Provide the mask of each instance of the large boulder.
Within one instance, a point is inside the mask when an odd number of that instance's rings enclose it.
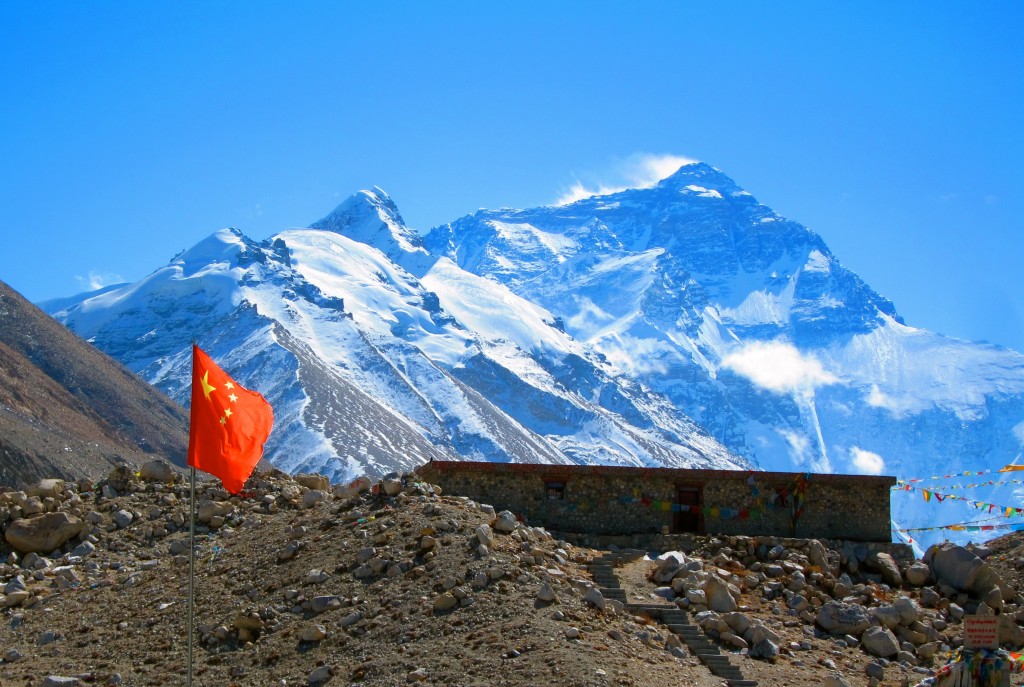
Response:
[[[882,581],[891,586],[897,588],[903,585],[903,579],[897,564],[890,554],[883,552],[876,552],[867,558],[867,564],[881,575]]]
[[[901,618],[899,610],[894,605],[884,604],[871,609],[871,613],[878,621],[881,625],[889,629],[893,629],[899,626]]]
[[[685,555],[681,552],[674,551],[665,553],[659,556],[657,560],[657,566],[653,574],[654,581],[662,583],[666,583],[671,581],[678,571],[682,568],[686,561]]]
[[[922,560],[928,564],[937,581],[959,591],[981,596],[985,594],[995,587],[1005,587],[998,575],[987,563],[966,548],[947,542],[930,546]]]
[[[830,573],[834,573],[828,557],[828,550],[820,540],[811,540],[808,545],[807,554],[810,564],[816,568],[821,572]]]
[[[708,608],[713,611],[720,613],[728,613],[736,610],[738,606],[731,589],[727,583],[716,576],[712,575],[708,579],[704,586],[704,591],[706,595]]]
[[[878,627],[872,627],[863,633],[861,639],[862,645],[867,652],[872,655],[884,658],[888,658],[897,655],[901,649],[898,641],[891,631],[886,628]]]
[[[59,497],[63,492],[65,488],[65,483],[63,479],[43,479],[38,482],[26,490],[27,495],[41,498],[50,497]]]
[[[58,549],[71,539],[79,535],[83,527],[83,521],[63,511],[59,511],[16,520],[10,524],[5,534],[6,541],[15,549],[23,553],[48,553]]]
[[[353,498],[362,493],[369,491],[372,485],[371,478],[362,475],[346,485],[334,485],[333,492],[335,498],[342,499]]]
[[[855,604],[849,604],[837,601],[829,601],[820,607],[817,619],[817,624],[826,631],[835,635],[849,634],[858,637],[874,624],[871,614],[862,606]]]
[[[905,576],[907,582],[914,586],[921,587],[928,583],[931,577],[931,571],[928,565],[921,561],[916,561],[906,569]]]
[[[326,476],[318,474],[311,474],[299,473],[293,478],[296,482],[310,490],[328,491],[330,488],[330,484],[329,480]]]
[[[140,467],[139,475],[142,480],[169,483],[174,483],[177,479],[177,475],[170,463],[165,460],[157,459],[145,463]]]
[[[915,601],[908,597],[901,597],[892,604],[898,610],[900,618],[900,624],[908,627],[918,620],[921,614],[921,610]]]

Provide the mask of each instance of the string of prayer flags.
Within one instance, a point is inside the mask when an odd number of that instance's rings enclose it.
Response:
[[[928,477],[914,478],[905,480],[901,480],[897,483],[916,483],[926,481],[946,479],[956,478],[966,476],[977,476],[1009,471],[1008,468],[1020,470],[1024,470],[1024,466],[1007,466],[1000,470],[967,471],[956,473]]]
[[[1024,480],[1016,480],[1010,479],[1008,480],[993,480],[971,484],[943,485],[942,489],[946,491],[977,488],[982,487],[992,487],[1013,484],[1024,484]],[[896,484],[890,489],[894,491],[908,490],[909,482],[898,480]]]
[[[893,531],[904,533],[911,532],[930,531],[945,530],[969,532],[990,531],[998,531],[1002,530],[1017,531],[1024,530],[1024,523],[1001,523],[1003,524],[983,525],[955,524],[938,526],[897,529]]]
[[[980,510],[985,510],[990,513],[994,513],[998,512],[1003,517],[1017,517],[1024,516],[1024,508],[998,505],[986,502],[976,501],[952,494],[943,494],[935,491],[907,485],[904,491],[920,491],[925,502],[931,502],[933,496],[939,504],[947,499],[952,500],[961,501]]]

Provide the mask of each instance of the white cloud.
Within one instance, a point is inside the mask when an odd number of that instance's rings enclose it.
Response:
[[[812,355],[804,355],[793,345],[779,341],[773,342],[755,342],[725,356],[722,361],[722,367],[728,368],[745,377],[760,387],[779,393],[798,391],[812,391],[817,387],[839,382],[836,376],[824,369],[820,361]]]
[[[850,449],[851,460],[855,468],[860,474],[879,475],[885,470],[885,461],[881,456],[873,452],[861,449],[857,446]]]
[[[102,272],[95,270],[90,270],[87,277],[76,275],[75,279],[85,291],[94,291],[113,284],[123,283],[126,280],[119,274],[111,272]]]
[[[788,446],[790,457],[795,466],[803,466],[811,459],[811,447],[809,439],[805,436],[792,431],[780,429],[777,432],[786,442]]]
[[[616,164],[608,174],[609,179],[586,185],[578,180],[555,201],[555,205],[565,205],[591,196],[612,194],[631,188],[649,188],[654,186],[660,181],[676,172],[680,167],[696,163],[696,160],[672,154],[661,154],[637,153]]]

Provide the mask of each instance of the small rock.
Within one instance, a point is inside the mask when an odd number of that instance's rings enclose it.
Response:
[[[312,598],[310,602],[310,607],[313,612],[317,614],[330,610],[336,609],[341,607],[341,598],[335,595],[319,595]]]
[[[308,675],[308,685],[311,687],[320,685],[328,681],[333,676],[333,669],[328,665],[324,665],[317,668]]]
[[[324,582],[329,578],[329,574],[324,571],[316,569],[313,569],[308,572],[305,579],[305,584],[319,584]]]
[[[326,628],[322,625],[316,624],[303,628],[299,638],[305,642],[313,642],[320,641],[326,637],[327,633]]]
[[[475,534],[479,542],[480,546],[491,548],[493,545],[493,532],[490,526],[484,524],[479,526],[475,530]]]
[[[541,585],[541,587],[537,594],[537,600],[546,603],[551,603],[557,600],[554,590],[548,582]]]
[[[748,655],[752,658],[760,658],[774,663],[778,659],[779,653],[779,647],[769,639],[765,638],[752,645],[748,651]]]
[[[515,515],[509,511],[506,510],[499,513],[493,525],[495,531],[502,533],[510,533],[515,530],[517,523]]]
[[[451,592],[446,592],[434,599],[433,607],[434,611],[439,612],[446,611],[458,605],[459,601]]]
[[[295,540],[292,540],[282,549],[278,553],[278,561],[283,562],[295,558],[301,546],[299,542]]]
[[[113,516],[113,520],[116,526],[120,529],[127,528],[134,521],[134,516],[129,510],[122,509],[115,512]]]
[[[357,623],[362,620],[364,614],[360,611],[355,611],[345,616],[338,624],[342,627],[348,627]]]
[[[584,601],[594,606],[600,610],[604,610],[606,603],[603,593],[597,587],[591,587],[586,593],[584,597]]]
[[[73,677],[51,675],[43,679],[42,687],[72,687],[80,685],[80,679]]]

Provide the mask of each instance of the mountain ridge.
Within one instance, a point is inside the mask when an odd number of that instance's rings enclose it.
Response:
[[[142,281],[64,307],[54,315],[172,395],[182,395],[186,377],[175,366],[190,335],[207,339],[215,357],[239,360],[245,385],[273,387],[302,459],[287,452],[282,441],[267,444],[273,461],[292,471],[316,466],[338,481],[364,470],[377,475],[440,455],[466,459],[689,466],[822,472],[896,471],[906,476],[930,471],[937,460],[953,469],[1014,459],[1024,441],[1024,355],[948,338],[907,326],[891,303],[841,264],[817,233],[782,217],[709,164],[684,166],[655,186],[586,198],[564,206],[476,211],[421,235],[406,226],[393,200],[379,188],[354,194],[309,229],[289,229],[258,243],[232,231],[216,233]],[[339,388],[353,384],[362,399],[345,418],[328,422],[332,395],[355,397]],[[285,331],[309,353],[304,380],[297,352],[282,344]],[[247,346],[275,363],[280,374],[247,362]],[[389,423],[407,436],[404,445],[385,448]],[[320,402],[311,402],[305,381],[324,385]],[[359,439],[342,439],[345,421]],[[383,426],[362,422],[373,414]]]
[[[186,411],[113,360],[64,328],[0,281],[0,448],[0,484],[20,488],[44,477],[97,479],[122,460],[142,462],[158,454],[183,467],[187,442]]]

